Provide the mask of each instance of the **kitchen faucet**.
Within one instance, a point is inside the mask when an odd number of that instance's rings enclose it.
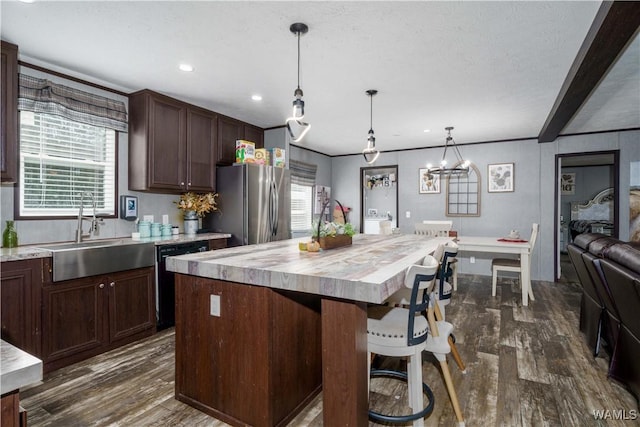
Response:
[[[81,193],[81,197],[78,218],[78,224],[76,232],[76,242],[78,243],[82,242],[82,237],[89,237],[92,232],[94,236],[99,236],[98,221],[96,218],[96,201],[94,195],[90,192],[86,191]],[[84,200],[85,195],[91,198],[93,212],[92,216],[83,216]],[[89,230],[87,234],[83,234],[82,225],[83,220],[91,221],[91,225]]]

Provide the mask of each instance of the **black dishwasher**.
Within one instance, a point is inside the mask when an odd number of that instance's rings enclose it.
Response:
[[[156,291],[156,305],[157,331],[175,326],[175,284],[174,273],[166,270],[166,258],[170,256],[182,255],[191,253],[209,251],[209,247],[208,240],[192,242],[163,245],[157,246]]]

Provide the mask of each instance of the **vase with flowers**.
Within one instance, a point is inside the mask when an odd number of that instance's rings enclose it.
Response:
[[[178,208],[184,212],[184,233],[188,235],[192,235],[196,234],[199,227],[199,219],[203,217],[206,213],[212,212],[217,210],[216,197],[218,197],[218,193],[211,193],[199,194],[192,192],[188,192],[181,195],[179,201],[175,202]]]

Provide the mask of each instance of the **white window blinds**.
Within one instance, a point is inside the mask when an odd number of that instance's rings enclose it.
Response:
[[[292,183],[291,186],[291,230],[294,232],[302,232],[311,230],[312,212],[312,203],[313,187],[311,186]]]
[[[93,193],[96,201],[96,211],[103,215],[115,215],[115,198],[116,132],[110,129],[85,124],[56,115],[26,111],[20,111],[20,216],[62,216],[77,215],[81,193],[87,191]]]

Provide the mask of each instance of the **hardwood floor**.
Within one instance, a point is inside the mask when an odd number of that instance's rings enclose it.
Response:
[[[634,397],[606,376],[607,360],[592,357],[578,328],[580,288],[576,283],[534,282],[533,288],[536,299],[527,309],[520,306],[520,292],[514,280],[500,278],[496,298],[490,296],[490,276],[460,276],[458,289],[447,309],[447,320],[453,323],[458,348],[467,367],[467,373],[463,375],[449,356],[449,365],[467,426],[630,426],[634,421],[595,420],[593,410],[627,411],[616,413],[631,417],[639,411]],[[28,410],[29,426],[222,426],[226,425],[174,399],[174,332],[171,328],[144,340],[45,375],[44,382],[21,391],[21,404]],[[435,398],[435,410],[425,421],[426,426],[455,425],[455,418],[437,362],[431,355],[424,354],[424,380],[432,388]],[[370,398],[372,408],[386,413],[407,411],[405,385],[394,380],[373,379]],[[289,426],[322,426],[322,395],[319,395]],[[382,367],[400,367],[401,362],[394,359],[378,359]]]

